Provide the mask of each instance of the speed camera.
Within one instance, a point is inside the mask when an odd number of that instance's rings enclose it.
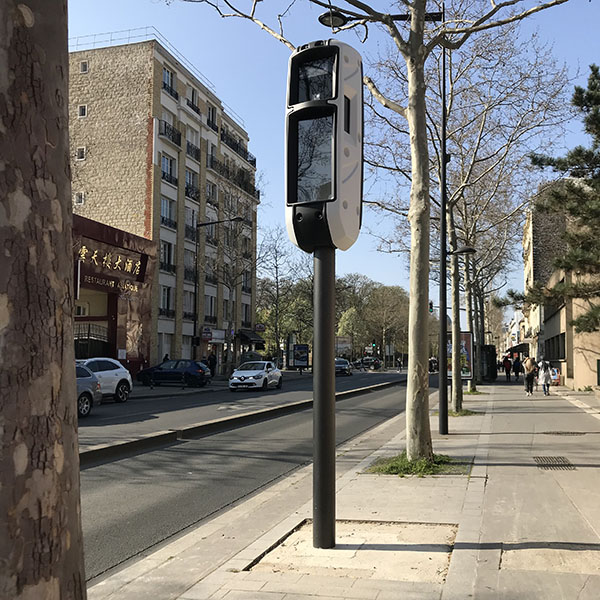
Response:
[[[357,240],[362,220],[363,155],[363,112],[362,61],[358,52],[350,46],[336,40],[313,42],[299,47],[289,59],[286,119],[286,224],[291,241],[306,252],[313,252],[316,247],[331,247],[346,250]]]

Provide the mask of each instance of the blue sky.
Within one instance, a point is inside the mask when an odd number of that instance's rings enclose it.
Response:
[[[69,37],[153,26],[199,70],[214,84],[218,96],[242,118],[250,137],[250,151],[256,155],[262,198],[259,214],[260,223],[284,225],[283,157],[285,95],[289,50],[250,22],[234,19],[222,19],[208,6],[176,0],[169,4],[162,0],[69,0]],[[566,4],[535,15],[525,27],[539,30],[540,37],[553,43],[555,56],[568,65],[572,73],[580,69],[579,83],[585,86],[590,62],[600,63],[600,43],[598,33],[600,18],[600,1],[571,0]],[[360,272],[383,284],[408,286],[408,272],[402,258],[376,252],[376,242],[368,235],[362,233],[355,245],[347,251],[337,253],[337,274]],[[316,21],[321,11],[305,2],[298,2],[291,19],[286,22],[286,33],[295,45],[329,37],[329,32]],[[570,128],[571,134],[565,139],[566,147],[587,142],[582,136],[579,123],[575,121]],[[515,263],[516,271],[508,286],[522,288],[523,275],[520,264]],[[363,52],[354,35],[347,33],[343,39]],[[366,225],[374,229],[381,225],[367,212]],[[272,0],[263,6],[283,6],[283,2]]]

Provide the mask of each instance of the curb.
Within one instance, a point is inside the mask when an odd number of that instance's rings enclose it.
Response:
[[[92,466],[102,460],[107,461],[115,460],[146,451],[156,449],[169,444],[184,440],[234,429],[256,422],[265,421],[281,416],[300,411],[313,405],[313,398],[291,403],[198,423],[181,428],[150,433],[133,440],[127,440],[109,444],[103,444],[89,447],[79,452],[80,467]],[[405,383],[405,379],[391,382],[386,382],[352,390],[336,393],[335,398],[336,402],[359,395],[373,392]]]

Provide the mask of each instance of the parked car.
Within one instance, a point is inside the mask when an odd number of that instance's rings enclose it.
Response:
[[[96,357],[92,358],[76,360],[76,364],[85,366],[95,374],[100,384],[103,397],[113,397],[116,402],[126,402],[133,386],[131,375],[127,369],[115,359],[102,357]]]
[[[335,358],[335,374],[346,375],[352,375],[352,368],[350,363],[347,359],[341,358]]]
[[[137,374],[136,379],[144,385],[179,384],[184,384],[188,386],[202,387],[211,382],[211,372],[207,365],[199,361],[195,361],[190,359],[170,359],[158,365],[142,370]]]
[[[372,369],[376,370],[381,367],[381,363],[379,359],[375,357],[371,356],[366,356],[359,359],[354,362],[354,367],[358,369],[364,368],[365,369]]]
[[[266,390],[270,387],[281,388],[283,379],[281,371],[270,361],[251,361],[242,364],[234,371],[229,380],[229,388],[232,392],[238,389],[258,389]]]
[[[90,413],[95,405],[100,405],[102,401],[102,396],[101,387],[98,378],[86,367],[82,365],[76,365],[77,399],[77,404],[78,416],[81,418],[87,417]]]

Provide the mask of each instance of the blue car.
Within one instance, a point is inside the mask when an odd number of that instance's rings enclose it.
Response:
[[[155,366],[142,370],[137,374],[136,379],[144,385],[151,385],[170,384],[183,385],[198,387],[202,387],[211,382],[211,376],[210,369],[203,363],[189,359],[172,359]]]

